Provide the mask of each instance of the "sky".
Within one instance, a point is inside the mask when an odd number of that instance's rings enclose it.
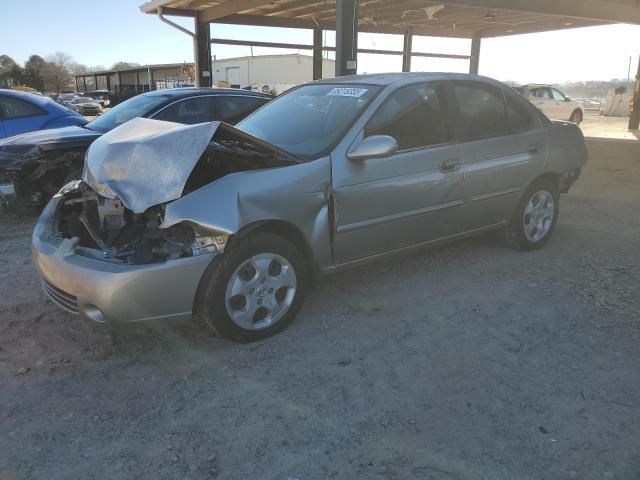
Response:
[[[138,7],[145,0],[110,0],[106,2],[95,0],[67,0],[60,2],[45,0],[22,0],[18,2],[0,0],[0,54],[7,54],[22,64],[33,53],[44,57],[56,51],[68,52],[77,62],[90,66],[101,65],[108,68],[118,60],[143,64],[193,62],[192,38],[163,23],[153,15],[142,14]],[[632,56],[631,77],[636,73],[640,51],[640,26],[624,25],[611,25],[535,34],[483,39],[480,61],[480,73],[504,81],[510,80],[522,83],[559,83],[584,80],[607,80],[627,77],[629,60]],[[211,25],[213,37],[239,39],[312,44],[312,31],[223,25]],[[413,46],[415,52],[469,54],[470,40],[414,37]],[[358,74],[401,70],[400,56],[361,55],[358,60]],[[435,59],[413,57],[412,71],[468,71],[468,60]],[[360,34],[359,43],[362,48],[402,49],[401,36]],[[252,54],[250,47],[212,45],[212,54],[219,59]],[[293,52],[286,50],[255,47],[253,55]],[[192,19],[172,19],[188,28],[193,28]],[[326,32],[326,45],[334,45],[334,32]]]

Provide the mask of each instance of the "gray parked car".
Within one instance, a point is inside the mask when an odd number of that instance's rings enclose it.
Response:
[[[32,234],[34,258],[46,292],[61,308],[99,322],[168,321],[200,317],[226,337],[238,341],[255,340],[276,333],[289,325],[300,308],[310,283],[319,275],[491,230],[502,230],[509,244],[524,250],[542,247],[549,239],[557,222],[561,192],[567,192],[588,159],[584,137],[576,124],[550,120],[508,86],[487,78],[455,74],[389,74],[338,78],[304,85],[280,96],[234,127],[218,122],[188,126],[137,118],[100,137],[88,150],[83,181],[70,182],[47,205]]]

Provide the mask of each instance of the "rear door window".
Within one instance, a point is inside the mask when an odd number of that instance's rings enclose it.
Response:
[[[535,88],[530,90],[531,96],[538,98],[545,99],[552,99],[552,95],[550,89],[546,87],[538,87],[540,88]]]
[[[190,125],[212,121],[213,96],[200,96],[178,101],[165,108],[153,116],[154,119]]]
[[[376,112],[369,121],[365,130],[365,136],[378,135],[388,135],[394,137],[398,143],[399,150],[407,150],[432,146],[448,142],[450,137],[446,115],[446,110],[443,106],[442,97],[438,94],[438,84],[417,84],[400,88],[389,97]]]
[[[9,97],[0,97],[0,119],[8,120],[47,114],[44,110],[37,106],[25,101]]]
[[[217,120],[219,120],[233,125],[235,124],[269,101],[265,98],[246,96],[219,96],[217,99],[218,107]]]
[[[522,132],[534,128],[535,124],[535,119],[525,106],[515,98],[513,98],[509,95],[506,95],[507,105],[507,111],[510,127],[512,132]]]
[[[498,88],[483,84],[469,82],[454,84],[452,88],[457,110],[455,125],[458,136],[461,141],[506,135],[510,133],[509,119],[505,105],[503,92]]]

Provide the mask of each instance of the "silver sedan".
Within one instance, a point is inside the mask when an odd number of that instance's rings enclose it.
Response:
[[[488,78],[454,74],[389,74],[338,78],[304,85],[281,95],[235,127],[218,122],[187,126],[146,119],[135,119],[98,138],[88,151],[83,179],[68,184],[48,203],[33,233],[33,255],[47,294],[62,308],[98,322],[174,321],[199,316],[228,339],[250,342],[279,332],[290,324],[301,307],[308,289],[317,276],[491,230],[501,230],[507,243],[521,250],[538,249],[548,242],[557,223],[561,192],[567,192],[587,161],[587,149],[580,128],[568,122],[551,121],[511,88]]]

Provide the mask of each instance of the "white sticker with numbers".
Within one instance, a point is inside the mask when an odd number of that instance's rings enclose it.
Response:
[[[362,88],[352,88],[338,87],[330,91],[327,95],[330,96],[338,96],[359,98],[366,93],[367,93],[368,89]]]

